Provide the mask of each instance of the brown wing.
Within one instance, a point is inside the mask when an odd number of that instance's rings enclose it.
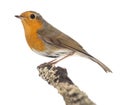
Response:
[[[92,56],[88,54],[79,43],[74,40],[70,37],[66,35],[57,29],[52,26],[48,23],[47,23],[44,28],[43,30],[39,30],[38,33],[39,37],[47,43],[53,45],[51,46],[56,46],[60,48],[65,48],[73,51],[77,51],[89,56]]]

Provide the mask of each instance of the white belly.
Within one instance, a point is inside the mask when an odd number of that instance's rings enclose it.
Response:
[[[62,49],[55,51],[49,50],[43,51],[45,52],[41,51],[40,52],[34,49],[32,49],[34,52],[40,55],[48,57],[56,58],[60,56],[64,56],[73,52],[73,51],[66,49],[62,50],[64,49],[60,50]]]

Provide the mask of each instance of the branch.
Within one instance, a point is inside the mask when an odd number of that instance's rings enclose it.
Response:
[[[55,87],[58,91],[63,97],[65,101],[66,105],[94,105],[96,104],[92,102],[85,93],[80,90],[69,78],[67,75],[67,73],[66,69],[59,67],[55,67],[54,65],[50,65],[50,64],[45,63],[43,64],[42,64],[39,66],[37,68],[39,72],[39,76],[41,77],[49,83],[47,84],[49,84]]]

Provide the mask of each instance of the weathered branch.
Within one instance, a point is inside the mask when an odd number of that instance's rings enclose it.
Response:
[[[44,64],[43,64],[37,67],[37,68],[39,72],[39,76],[40,76],[45,80],[51,85],[54,86],[63,97],[65,101],[66,105],[94,105],[96,104],[92,102],[85,93],[80,90],[69,78],[67,75],[67,73],[66,69],[60,67],[56,67],[53,65],[51,65],[46,63]]]

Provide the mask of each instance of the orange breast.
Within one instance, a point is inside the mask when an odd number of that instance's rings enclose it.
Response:
[[[42,51],[45,50],[45,46],[43,42],[38,36],[38,35],[34,33],[35,34],[30,34],[28,37],[26,34],[26,39],[28,43],[28,44],[32,50],[33,49],[34,49],[38,51]]]
[[[42,24],[39,23],[41,22],[36,22],[36,25],[35,23],[33,24],[29,22],[29,24],[26,24],[26,22],[23,22],[24,30],[25,30],[25,34],[27,42],[31,49],[35,49],[37,51],[41,51],[45,50],[45,46],[43,42],[39,37],[37,33],[37,30],[41,28],[42,28]]]

